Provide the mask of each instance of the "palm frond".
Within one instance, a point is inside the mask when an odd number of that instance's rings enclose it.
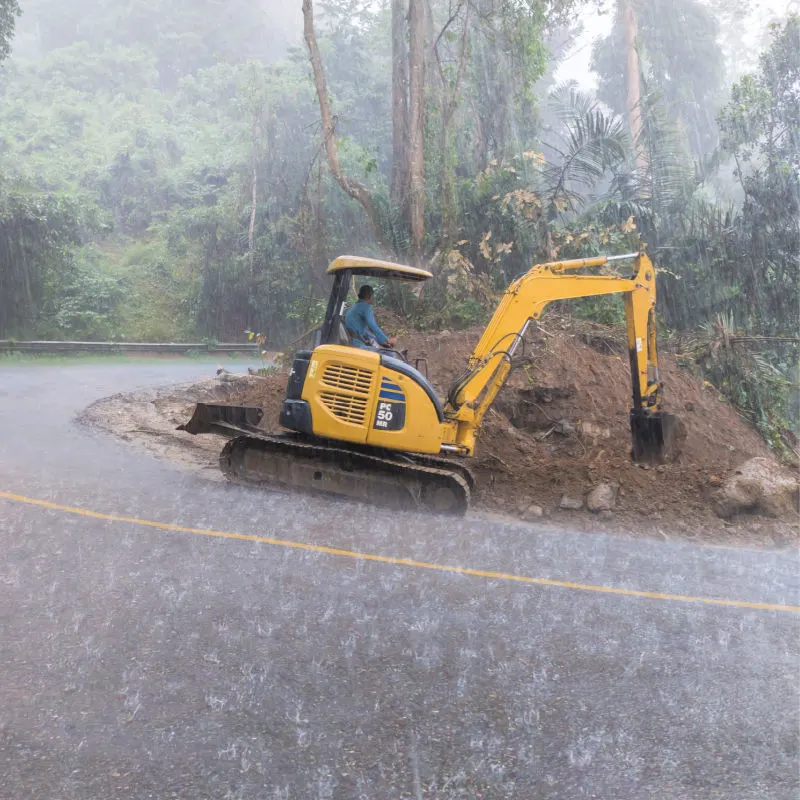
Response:
[[[628,148],[629,138],[623,121],[614,115],[607,114],[589,95],[580,91],[573,82],[557,87],[551,94],[551,107],[560,124],[554,135],[554,140],[548,143],[549,149],[559,157],[556,163],[551,162],[545,165],[542,176],[549,199],[550,217],[566,207],[574,208],[585,200],[579,190],[587,190],[596,185],[609,169],[624,161]]]
[[[572,80],[558,85],[552,89],[548,97],[548,107],[558,119],[564,122],[568,122],[576,116],[584,116],[596,107],[596,101],[588,93],[581,91],[577,82]]]
[[[656,214],[662,214],[685,201],[695,181],[693,162],[678,124],[669,114],[669,109],[658,92],[651,92],[643,97],[641,103],[643,126],[636,143],[637,147],[646,153],[648,165],[644,173],[636,172],[635,179],[638,184],[637,196],[648,203]]]

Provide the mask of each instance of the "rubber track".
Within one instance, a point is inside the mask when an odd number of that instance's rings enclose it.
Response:
[[[231,482],[245,484],[268,483],[258,479],[250,481],[245,477],[234,474],[229,467],[229,457],[234,448],[246,447],[249,441],[266,443],[284,451],[302,451],[313,456],[324,456],[337,455],[354,465],[361,466],[368,471],[377,467],[384,473],[388,472],[415,478],[419,483],[418,498],[424,497],[426,484],[435,476],[454,487],[458,496],[459,507],[448,512],[455,515],[463,515],[468,510],[470,499],[470,483],[475,483],[459,473],[465,471],[470,479],[473,475],[462,465],[452,465],[454,469],[447,469],[404,462],[343,448],[317,444],[281,436],[247,434],[231,439],[225,446],[220,456],[220,467],[222,471]],[[449,465],[446,459],[431,459],[431,461]],[[294,487],[313,491],[313,487],[304,486]],[[420,508],[428,508],[421,502],[414,498]],[[380,505],[380,498],[374,498],[373,503]],[[352,472],[347,470],[347,475],[352,476]]]
[[[463,463],[448,458],[426,455],[409,455],[405,457],[413,464],[417,461],[424,466],[428,466],[438,469],[443,469],[449,472],[455,472],[463,478],[467,484],[471,492],[475,489],[476,483],[476,479],[470,468]]]

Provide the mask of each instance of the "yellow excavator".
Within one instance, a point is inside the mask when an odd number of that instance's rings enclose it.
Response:
[[[232,481],[321,491],[394,507],[429,509],[436,512],[461,514],[467,510],[475,479],[461,457],[472,456],[481,423],[510,372],[516,352],[532,320],[538,320],[547,304],[556,300],[614,294],[624,295],[632,386],[630,417],[634,461],[660,464],[677,456],[679,420],[663,410],[656,346],[656,274],[644,249],[637,253],[538,264],[510,284],[463,371],[442,400],[426,377],[398,352],[354,347],[344,326],[344,312],[354,278],[380,278],[416,283],[433,277],[427,270],[363,257],[340,256],[326,270],[334,278],[326,314],[312,350],[301,350],[295,354],[279,419],[282,433],[268,433],[263,429],[261,408],[198,404],[190,421],[180,428],[192,434],[213,432],[230,438],[220,456],[220,468]],[[624,261],[633,262],[631,275],[577,274],[573,272]]]

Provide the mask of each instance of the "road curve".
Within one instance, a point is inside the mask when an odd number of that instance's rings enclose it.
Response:
[[[0,798],[248,798],[399,798],[657,798],[661,800],[794,800],[798,793],[798,563],[796,555],[562,532],[471,517],[459,522],[312,498],[233,487],[163,462],[75,421],[76,414],[100,396],[210,375],[211,363],[183,361],[0,367],[0,614]]]

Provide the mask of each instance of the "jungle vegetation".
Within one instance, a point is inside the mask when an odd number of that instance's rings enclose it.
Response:
[[[764,27],[748,60],[742,31],[752,27],[753,10],[745,0],[301,0],[292,4],[269,0],[178,0],[166,5],[150,0],[0,0],[0,337],[155,340],[240,339],[245,330],[262,332],[272,347],[283,346],[318,322],[326,296],[325,266],[341,252],[368,254],[429,266],[436,278],[418,300],[399,292],[380,298],[414,325],[460,327],[482,321],[509,280],[539,260],[630,251],[642,237],[660,269],[661,321],[712,383],[733,398],[776,446],[792,447],[790,417],[796,420],[797,340],[800,333],[800,17],[789,14]],[[596,88],[557,79],[560,65],[588,12],[610,20],[609,34],[595,42],[585,66],[596,77]],[[576,312],[613,323],[621,307],[605,302],[579,305]]]

